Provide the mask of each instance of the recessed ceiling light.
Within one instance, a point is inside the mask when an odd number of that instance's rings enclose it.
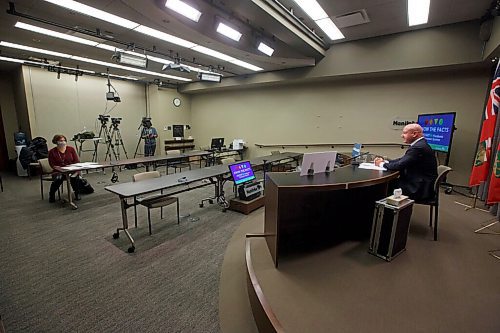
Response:
[[[165,6],[190,19],[195,22],[198,22],[200,17],[202,13],[196,9],[190,6],[184,2],[179,0],[167,0],[165,4]]]
[[[265,54],[269,56],[272,56],[274,49],[265,44],[266,43],[260,42],[259,47],[258,45],[258,50]]]
[[[315,21],[316,23],[327,36],[332,40],[337,40],[345,38],[341,31],[338,28],[333,22],[330,18],[326,18],[319,20]]]
[[[316,0],[294,0],[301,8],[318,26],[331,40],[336,40],[345,38],[341,31],[338,28],[329,17],[322,7],[318,4]]]
[[[426,24],[428,21],[430,2],[430,0],[408,0],[408,18],[409,26],[413,26],[422,24]]]
[[[236,41],[239,41],[242,35],[240,32],[232,28],[221,22],[220,22],[217,27],[216,31],[229,38]]]
[[[47,35],[54,37],[71,41],[76,42],[82,44],[93,46],[95,46],[99,43],[82,38],[62,33],[32,25],[23,23],[18,21],[15,25],[15,27]]]

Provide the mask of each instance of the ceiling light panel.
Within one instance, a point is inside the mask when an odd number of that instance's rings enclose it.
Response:
[[[27,46],[3,41],[0,41],[0,46],[18,49],[39,53],[46,54],[58,57],[70,59],[94,64],[109,67],[121,69],[129,71],[141,73],[150,75],[163,77],[176,80],[181,81],[187,82],[192,81],[191,79],[164,74],[141,69],[124,66],[117,64],[102,61],[94,59],[66,54]]]
[[[266,43],[260,42],[258,46],[258,50],[263,53],[269,56],[272,56],[273,52],[274,54],[274,49],[265,44]]]
[[[417,25],[426,24],[428,21],[430,2],[430,0],[408,0],[408,20],[409,26],[413,26]]]
[[[210,49],[189,41],[134,22],[106,12],[71,0],[44,0],[44,1],[76,11],[110,23],[116,24],[121,26],[170,43],[187,48],[224,61],[228,61],[234,58],[220,52]],[[243,62],[241,63],[248,64],[242,67],[249,69],[254,68],[260,71],[262,68]],[[103,46],[107,44],[98,44],[97,47],[109,49],[109,46]],[[232,63],[237,65],[236,61]]]
[[[216,31],[221,34],[233,40],[238,41],[239,41],[242,35],[240,32],[232,28],[221,22],[220,22],[217,27]]]
[[[345,37],[342,33],[329,17],[322,7],[318,4],[316,0],[294,0],[294,1],[318,26],[331,40],[337,40],[345,38]]]
[[[165,6],[190,19],[195,22],[198,22],[200,18],[202,13],[196,9],[190,6],[184,2],[179,0],[167,0],[165,4]]]
[[[128,29],[132,29],[140,25],[137,23],[120,17],[98,9],[75,1],[69,0],[44,0],[44,1],[78,12],[82,14],[90,16],[107,22],[121,26]]]
[[[89,40],[74,36],[66,34],[43,28],[20,22],[15,23],[15,27],[34,32],[39,33],[66,40],[76,42],[82,44],[93,46],[96,46],[98,43]]]

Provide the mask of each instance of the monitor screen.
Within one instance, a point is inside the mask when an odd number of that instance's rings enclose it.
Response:
[[[443,152],[449,152],[451,145],[454,129],[456,113],[454,112],[450,112],[448,113],[424,114],[418,115],[418,124],[422,126],[424,137],[433,150]]]
[[[251,181],[255,180],[255,176],[251,165],[249,161],[243,161],[238,163],[230,164],[229,167],[230,171],[232,175],[234,182],[237,185]]]
[[[214,149],[221,149],[223,147],[224,143],[224,138],[212,138],[211,143],[211,148]]]
[[[184,125],[173,125],[173,137],[180,137],[180,138],[184,137]]]
[[[309,170],[313,170],[313,174],[320,173],[324,173],[328,167],[331,172],[334,169],[336,160],[337,152],[335,151],[326,151],[328,152],[305,153],[303,156],[300,175],[303,176],[309,174]]]

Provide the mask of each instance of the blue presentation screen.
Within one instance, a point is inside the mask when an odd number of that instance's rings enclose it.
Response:
[[[249,161],[244,161],[238,163],[229,165],[230,170],[235,184],[238,185],[255,179],[255,176],[251,165]]]
[[[425,138],[433,150],[443,152],[449,152],[453,133],[456,113],[452,112],[453,113],[423,114],[418,116],[418,124],[422,126],[424,135]]]

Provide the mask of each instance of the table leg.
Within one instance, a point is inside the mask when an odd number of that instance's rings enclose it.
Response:
[[[131,245],[128,249],[128,253],[133,253],[135,250],[135,243],[132,237],[128,231],[128,224],[127,209],[130,205],[127,202],[125,197],[120,197],[121,203],[122,223],[122,227],[117,229],[116,233],[113,234],[113,238],[115,239],[119,238],[119,231],[122,230],[124,231],[131,244]]]
[[[76,209],[79,207],[73,202],[72,195],[72,191],[70,181],[71,174],[69,173],[65,173],[67,189],[68,201],[69,204],[72,209]]]

